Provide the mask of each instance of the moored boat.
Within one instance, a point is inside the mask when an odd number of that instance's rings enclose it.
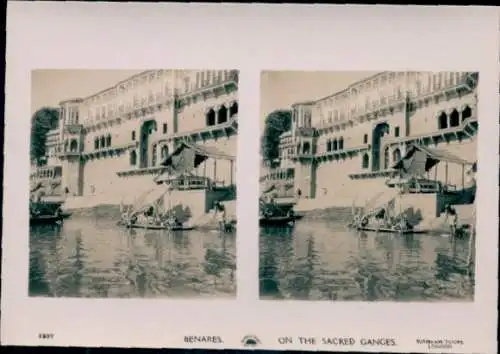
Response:
[[[127,224],[126,227],[129,228],[155,230],[160,230],[179,231],[186,231],[193,230],[194,226],[172,225],[166,225],[148,224],[144,224],[137,223],[133,224]]]
[[[30,216],[30,225],[39,224],[48,224],[53,223],[57,224],[62,222],[64,218],[60,215],[37,215],[35,216]]]
[[[412,228],[404,229],[390,227],[364,226],[357,226],[356,229],[360,231],[368,231],[386,233],[408,234],[419,234],[428,233],[428,230],[420,229],[410,229]]]

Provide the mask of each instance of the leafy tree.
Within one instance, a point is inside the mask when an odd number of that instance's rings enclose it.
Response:
[[[30,153],[31,162],[40,165],[43,160],[46,153],[45,145],[47,132],[58,127],[59,117],[59,113],[58,109],[49,107],[43,107],[34,113],[31,120],[31,130]]]
[[[268,115],[265,120],[265,125],[261,141],[261,151],[264,161],[267,162],[273,161],[279,157],[279,138],[281,134],[291,129],[292,113],[290,110],[275,110]]]

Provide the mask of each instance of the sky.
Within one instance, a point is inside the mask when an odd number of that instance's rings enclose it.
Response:
[[[325,71],[264,71],[261,75],[261,118],[260,123],[261,129],[264,129],[264,121],[267,115],[273,111],[279,109],[290,109],[291,105],[297,102],[315,100],[343,90],[351,84],[364,78],[375,74],[377,72],[373,72]]]
[[[31,114],[32,114],[42,107],[57,107],[59,102],[67,99],[76,98],[84,98],[112,86],[121,81],[131,76],[143,71],[144,70],[89,70],[45,69],[43,70],[33,70],[31,78],[32,82],[32,91]]]

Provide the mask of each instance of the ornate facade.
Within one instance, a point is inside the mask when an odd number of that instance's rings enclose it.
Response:
[[[380,181],[395,174],[391,166],[404,155],[408,146],[415,142],[434,147],[438,147],[472,160],[476,160],[477,104],[477,90],[478,74],[471,72],[382,72],[351,85],[342,91],[314,101],[294,104],[292,108],[292,130],[281,135],[280,144],[281,167],[271,172],[273,176],[267,179],[282,181],[282,194],[293,195],[299,188],[303,196],[312,198],[329,194],[345,194],[345,190],[355,190],[363,187],[355,182],[363,179],[366,188],[368,181]],[[463,171],[448,170],[451,166],[434,171],[435,178],[458,184],[463,177]]]
[[[235,153],[236,149],[238,106],[238,70],[148,70],[127,79],[88,97],[66,100],[60,103],[60,123],[58,129],[49,132],[47,140],[48,165],[44,169],[58,169],[62,171],[62,187],[74,196],[101,194],[117,195],[131,192],[146,180],[152,181],[152,177],[161,171],[160,162],[182,140],[216,147],[224,151]],[[233,164],[226,166],[222,162],[208,161],[198,171],[218,182],[227,185],[235,183],[232,179],[235,173]]]

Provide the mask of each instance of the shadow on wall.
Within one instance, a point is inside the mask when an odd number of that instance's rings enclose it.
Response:
[[[205,202],[205,212],[208,212],[213,209],[216,201],[223,202],[236,200],[236,188],[232,187],[223,188],[216,190],[208,191],[206,195]]]
[[[415,226],[419,225],[423,220],[423,218],[422,213],[420,209],[416,209],[416,210],[412,207],[405,209],[402,214],[404,215],[410,225]]]
[[[183,223],[188,221],[192,216],[192,214],[191,210],[188,206],[184,207],[183,205],[179,204],[177,205],[176,205],[171,208],[169,213],[171,213],[177,218],[179,222]]]

